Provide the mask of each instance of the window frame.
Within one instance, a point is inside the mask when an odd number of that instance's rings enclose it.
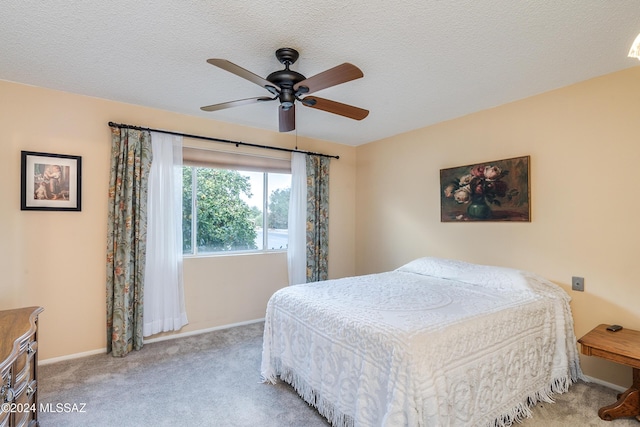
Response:
[[[185,147],[183,151],[184,159],[183,166],[192,168],[191,179],[191,253],[185,253],[183,243],[183,258],[190,258],[220,256],[229,256],[247,254],[261,254],[281,252],[286,252],[287,248],[269,249],[267,244],[269,240],[268,224],[269,218],[269,175],[274,173],[291,175],[290,161],[290,152],[287,159],[268,157],[250,154],[203,149],[195,147]],[[263,195],[262,206],[262,247],[258,249],[248,249],[208,252],[199,252],[197,242],[198,207],[197,198],[197,168],[204,168],[228,170],[234,170],[240,172],[260,172],[262,176],[262,186],[261,190]]]

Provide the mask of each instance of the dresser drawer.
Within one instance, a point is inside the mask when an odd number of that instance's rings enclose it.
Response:
[[[24,341],[20,346],[20,352],[15,360],[13,369],[15,381],[16,383],[24,381],[30,375],[31,367],[31,362],[34,354],[37,348],[37,342],[33,341],[30,339]]]
[[[33,367],[35,351],[37,350],[37,342],[33,341],[29,341],[24,350],[17,358],[14,364],[14,379],[13,381],[16,386],[24,382],[28,382],[32,379],[34,371]]]

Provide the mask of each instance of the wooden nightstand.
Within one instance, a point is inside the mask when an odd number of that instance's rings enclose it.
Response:
[[[617,402],[599,409],[598,414],[601,419],[609,421],[621,417],[635,417],[640,421],[640,331],[633,330],[625,328],[616,332],[607,331],[606,329],[609,325],[601,324],[578,340],[581,345],[582,355],[595,356],[633,367],[633,382],[630,388],[618,396]]]

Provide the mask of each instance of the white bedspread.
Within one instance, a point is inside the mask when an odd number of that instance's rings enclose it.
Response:
[[[335,426],[501,426],[530,415],[529,406],[540,400],[551,401],[551,393],[566,391],[570,384],[581,377],[568,295],[559,287],[531,273],[433,258],[422,258],[391,272],[287,287],[275,293],[269,301],[266,315],[261,373],[266,382],[275,382],[279,378],[293,385],[302,398],[311,404]]]

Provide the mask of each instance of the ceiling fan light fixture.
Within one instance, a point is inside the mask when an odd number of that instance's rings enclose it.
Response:
[[[317,102],[314,98],[310,98],[308,97],[301,100],[301,102],[306,106],[314,106]]]
[[[265,85],[265,87],[268,91],[274,95],[278,95],[279,93],[279,88],[277,88],[273,86],[269,85]]]
[[[632,45],[628,55],[628,57],[636,58],[640,60],[640,33],[636,38]]]
[[[296,92],[296,96],[299,96],[305,94],[309,92],[309,88],[306,86],[299,86]]]

